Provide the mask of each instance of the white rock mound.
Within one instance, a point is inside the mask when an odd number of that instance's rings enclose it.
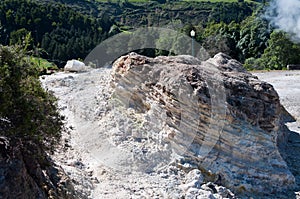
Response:
[[[76,60],[71,60],[67,61],[67,63],[64,68],[65,71],[70,72],[82,72],[86,70],[87,68],[87,67],[83,62]]]

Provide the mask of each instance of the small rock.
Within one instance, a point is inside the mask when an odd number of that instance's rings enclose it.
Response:
[[[186,175],[185,181],[186,179],[186,183],[188,183],[196,180],[199,184],[203,184],[202,183],[204,179],[204,178],[200,170],[199,169],[195,169],[191,171]]]
[[[64,146],[67,148],[71,147],[71,145],[67,143],[66,142]]]
[[[95,177],[90,179],[93,181],[91,182],[98,184],[99,182],[99,180]]]
[[[93,175],[93,171],[88,171],[87,174],[88,172],[88,176],[92,176]]]

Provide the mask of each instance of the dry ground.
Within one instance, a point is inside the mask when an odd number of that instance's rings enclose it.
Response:
[[[59,99],[58,103],[62,113],[68,118],[66,124],[69,128],[69,133],[64,133],[64,145],[53,157],[63,168],[72,179],[76,186],[75,188],[83,194],[79,198],[162,198],[169,197],[173,198],[180,197],[180,190],[176,189],[181,182],[180,178],[180,174],[167,177],[162,174],[147,174],[127,172],[122,162],[126,163],[128,156],[126,152],[113,147],[107,140],[107,135],[116,129],[116,125],[109,113],[110,106],[106,103],[109,99],[110,91],[108,87],[110,69],[99,69],[83,73],[58,73],[41,79],[44,87],[52,91]],[[279,94],[281,102],[287,110],[295,119],[295,121],[286,123],[291,132],[286,150],[287,152],[286,160],[292,172],[296,177],[298,185],[300,185],[300,86],[300,71],[276,71],[272,72],[254,72],[261,80],[271,83]],[[117,170],[113,171],[109,166],[113,167]],[[120,170],[124,167],[124,171]]]

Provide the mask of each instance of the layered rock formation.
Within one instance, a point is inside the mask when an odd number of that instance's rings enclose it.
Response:
[[[292,188],[295,180],[281,156],[277,146],[284,143],[286,135],[282,131],[281,115],[282,109],[277,93],[270,84],[263,82],[243,69],[242,65],[224,54],[219,54],[205,62],[201,62],[196,58],[189,56],[164,57],[150,58],[135,54],[130,54],[120,58],[114,63],[111,84],[114,89],[113,104],[115,112],[122,121],[118,121],[118,134],[110,135],[113,143],[121,148],[130,149],[134,155],[133,166],[148,172],[157,171],[174,158],[180,156],[185,158],[181,165],[184,170],[186,164],[194,164],[200,170],[206,182],[213,181],[217,184],[228,187],[237,193],[244,194],[248,193],[266,196]]]
[[[0,147],[1,151],[0,156],[0,199],[19,198],[29,199],[58,198],[67,198],[65,199],[81,198],[75,190],[70,180],[61,168],[53,163],[45,152],[38,146],[32,143],[23,142],[19,139],[13,140],[0,136]]]

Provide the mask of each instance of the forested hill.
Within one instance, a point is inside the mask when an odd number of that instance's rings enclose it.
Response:
[[[253,10],[261,4],[254,1],[241,2],[235,1],[198,1],[160,1],[162,0],[155,1],[139,0],[141,1],[119,0],[57,0],[59,1],[51,0],[41,0],[44,2],[55,4],[64,4],[81,13],[82,13],[106,20],[111,19],[120,26],[140,27],[141,25],[156,26],[167,24],[173,20],[180,20],[184,23],[190,23],[196,25],[214,21],[215,22],[221,22],[230,23],[231,21],[240,22],[248,16],[252,14]]]
[[[40,52],[43,57],[58,62],[67,60],[71,58],[84,58],[88,52],[96,46],[102,40],[107,37],[107,33],[112,24],[101,19],[77,10],[70,5],[45,1],[25,0],[5,0],[0,2],[0,39],[2,44],[13,44],[18,43],[20,39],[30,32],[33,40],[33,45],[40,47],[45,51]]]
[[[84,58],[88,53],[92,49],[104,39],[111,35],[119,32],[123,29],[129,29],[133,27],[139,27],[143,25],[154,26],[159,26],[167,24],[171,21],[177,20],[184,25],[191,24],[205,24],[210,21],[224,21],[228,23],[235,19],[238,23],[251,14],[255,6],[245,3],[221,3],[197,2],[193,3],[181,2],[177,2],[162,4],[157,2],[139,3],[131,3],[127,1],[105,2],[78,0],[4,0],[0,2],[0,42],[5,45],[18,43],[16,42],[30,31],[34,41],[34,45],[42,48],[45,52],[39,52],[41,56],[62,65],[67,60],[73,58]]]
[[[95,46],[105,39],[120,32],[143,26],[170,27],[187,34],[193,29],[197,32],[195,39],[212,55],[219,52],[224,52],[244,63],[250,68],[254,66],[279,69],[290,63],[298,62],[296,54],[300,48],[293,46],[291,57],[279,56],[266,47],[270,46],[275,47],[280,44],[271,38],[287,43],[286,50],[292,48],[292,42],[288,43],[287,36],[283,33],[273,32],[268,23],[261,17],[266,1],[245,1],[241,0],[211,1],[170,1],[159,0],[155,1],[137,0],[132,1],[127,0],[7,0],[1,0],[0,5],[0,43],[6,45],[20,43],[23,37],[31,32],[32,41],[31,48],[35,50],[36,56],[41,56],[62,66],[67,59],[78,58],[83,59]],[[269,56],[273,56],[273,62],[268,62]]]

